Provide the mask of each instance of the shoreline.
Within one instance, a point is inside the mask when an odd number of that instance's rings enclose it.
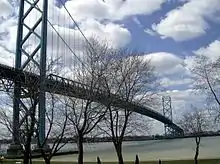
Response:
[[[181,160],[161,160],[162,164],[194,164],[194,160],[192,159],[185,159]],[[212,159],[212,158],[210,159],[199,159],[199,164],[220,164],[220,158],[216,158]],[[77,163],[77,161],[56,161],[52,160],[51,163],[52,164],[68,164]],[[21,163],[22,161],[23,160],[18,160],[6,159],[1,162],[7,164],[17,163]],[[140,163],[143,164],[158,164],[158,161],[160,160],[151,160],[149,161],[145,160],[141,161],[140,159]],[[31,162],[34,164],[42,164],[44,163],[43,159],[37,160],[36,159]],[[101,159],[101,163],[104,164],[117,164],[117,161],[102,161]],[[85,161],[84,164],[97,164],[97,162],[95,161],[88,162],[90,161]],[[134,164],[134,161],[126,161],[125,159],[124,163],[127,164]]]

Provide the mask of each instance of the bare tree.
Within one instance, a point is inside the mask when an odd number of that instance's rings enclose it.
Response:
[[[185,134],[192,135],[196,136],[195,137],[195,141],[196,145],[195,152],[194,160],[195,164],[198,164],[199,149],[200,147],[201,137],[202,133],[208,130],[210,126],[210,122],[208,116],[209,116],[208,113],[203,110],[198,110],[197,108],[193,107],[192,106],[192,110],[184,114],[180,122],[179,123],[183,129]]]
[[[26,109],[25,113],[29,112],[28,116],[25,119],[25,121],[23,125],[23,128],[20,129],[23,130],[21,138],[23,140],[24,146],[23,152],[24,156],[24,164],[28,164],[30,159],[31,162],[31,144],[34,133],[34,128],[36,124],[36,119],[37,105],[39,100],[38,91],[34,90],[29,90],[29,92],[28,92],[31,105],[30,104],[29,109]]]
[[[67,103],[69,107],[68,117],[69,123],[74,135],[74,139],[76,139],[78,148],[78,163],[81,164],[83,163],[83,155],[84,151],[83,147],[84,137],[88,135],[93,131],[96,126],[101,120],[105,114],[104,108],[102,108],[100,104],[94,103],[88,100],[83,100],[71,98],[68,98]]]
[[[4,138],[7,138],[5,137],[10,136],[11,138],[12,132],[12,123],[11,116],[10,118],[11,113],[10,109],[6,107],[1,107],[0,110],[0,123],[5,130],[4,129],[4,133],[1,132],[1,136]]]
[[[20,114],[21,118],[18,126],[20,129],[19,137],[19,141],[20,147],[24,156],[23,157],[23,163],[26,164],[30,162],[31,162],[31,143],[34,132],[34,129],[36,120],[35,116],[37,111],[38,98],[37,81],[34,83],[32,79],[30,79],[27,75],[26,80],[26,88],[22,88],[22,101],[20,101]],[[1,114],[0,114],[2,119],[1,124],[5,126],[12,134],[13,136],[15,135],[12,129],[12,117],[9,115],[3,110],[1,110]],[[8,96],[12,99],[14,98],[14,95],[12,94],[10,89],[6,88],[5,89],[5,90]],[[12,106],[8,104],[9,105],[8,107]],[[7,86],[8,85],[4,86],[7,87]]]
[[[34,80],[30,77],[28,73],[24,73],[25,79],[25,83],[26,83],[25,87],[21,87],[21,91],[22,93],[21,97],[22,101],[20,101],[20,114],[19,125],[17,125],[17,128],[20,128],[18,139],[19,138],[20,149],[21,148],[23,156],[23,163],[26,164],[31,163],[31,151],[31,145],[34,133],[35,133],[37,125],[36,123],[37,121],[37,117],[36,115],[38,111],[37,108],[38,108],[39,96],[38,84],[38,80]],[[1,110],[0,115],[2,119],[0,123],[6,127],[12,135],[12,136],[16,135],[18,135],[13,133],[12,126],[12,115],[13,114],[9,115],[3,110]],[[13,82],[1,79],[1,83],[4,88],[5,93],[9,96],[11,100],[18,98],[12,92]],[[52,59],[48,61],[47,70],[47,72],[51,72],[50,73],[55,71],[54,66],[58,63],[59,59],[53,60]],[[38,73],[39,69],[38,71],[37,67],[32,63],[25,68],[26,71],[31,72]],[[8,108],[13,106],[9,103],[7,103]]]
[[[139,54],[126,49],[112,50],[112,57],[107,59],[108,65],[106,71],[102,77],[102,81],[103,89],[109,94],[109,98],[111,101],[112,93],[118,97],[126,102],[135,102],[141,104],[145,104],[152,105],[155,100],[153,100],[154,95],[157,88],[157,82],[156,77],[154,73],[153,68],[150,63],[150,61],[143,61]],[[101,126],[99,127],[103,130],[111,137],[117,154],[119,164],[123,164],[124,162],[122,154],[122,142],[125,135],[129,133],[133,130],[138,127],[133,126],[133,129],[128,125],[134,125],[138,123],[132,117],[133,113],[125,106],[124,110],[113,106],[110,101],[107,107],[108,111],[104,121],[106,126],[105,127]],[[144,126],[149,127],[147,124]],[[127,55],[129,57],[123,57]],[[146,131],[149,129],[145,129]]]
[[[194,88],[196,92],[200,94],[202,93],[206,95],[207,99],[207,105],[209,105],[209,109],[212,109],[212,111],[215,111],[215,121],[218,121],[220,118],[220,97],[219,93],[220,89],[220,79],[219,75],[220,69],[220,57],[218,60],[214,61],[208,58],[207,56],[203,55],[197,55],[194,60],[193,67],[191,70],[191,71],[193,74],[194,84]]]
[[[71,71],[75,73],[72,78],[77,82],[75,86],[79,88],[83,95],[86,95],[84,99],[75,98],[71,97],[64,97],[61,101],[69,108],[67,113],[70,126],[73,130],[73,134],[76,139],[79,152],[78,157],[78,164],[83,164],[83,154],[84,150],[83,147],[84,137],[90,134],[94,130],[96,126],[102,119],[106,113],[106,109],[103,105],[93,101],[99,96],[100,82],[100,78],[103,74],[105,68],[102,62],[102,57],[108,52],[106,44],[100,44],[97,40],[92,38],[89,43],[85,45],[83,60],[83,63],[77,62],[81,64],[79,64],[75,67],[73,67]],[[71,89],[65,91],[71,93],[72,91]]]
[[[44,142],[40,143],[39,135],[38,134],[39,130],[36,130],[37,134],[36,135],[41,155],[44,159],[46,164],[50,164],[50,162],[53,156],[61,149],[65,146],[68,141],[63,139],[69,135],[68,122],[67,107],[60,103],[59,100],[58,96],[57,96],[53,94],[49,94],[48,96],[47,94],[47,110],[46,115],[47,121],[46,119],[47,127],[46,136]],[[65,113],[61,112],[60,109],[63,108]],[[49,138],[50,140],[51,145],[49,147]]]

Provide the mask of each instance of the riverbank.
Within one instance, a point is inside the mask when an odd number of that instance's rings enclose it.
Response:
[[[163,161],[188,161],[189,159],[193,159],[195,152],[195,138],[185,138],[183,139],[161,140],[147,141],[143,141],[123,142],[123,156],[125,161],[134,161],[136,154],[139,156],[140,161],[158,161],[159,158]],[[84,161],[88,163],[94,162],[95,164],[97,156],[99,156],[102,162],[106,163],[111,162],[117,163],[117,159],[113,144],[111,143],[84,143]],[[220,159],[220,137],[205,137],[201,139],[200,151],[199,158],[202,159]],[[55,162],[58,161],[61,163],[67,163],[72,160],[74,164],[77,160],[77,154],[73,154],[69,155],[63,155],[54,157],[51,159]],[[74,150],[75,146],[73,144],[65,146],[65,150]]]
[[[189,159],[187,160],[166,160],[162,161],[162,164],[194,164],[194,161]],[[220,159],[200,159],[199,162],[199,164],[220,164]],[[0,164],[17,164],[21,163],[21,160],[5,160]],[[77,162],[65,161],[52,161],[51,164],[77,164]],[[140,161],[140,164],[158,164],[158,161]],[[44,163],[41,159],[40,161],[34,160],[32,164],[42,164]],[[117,164],[117,162],[102,162],[102,164]],[[125,161],[125,164],[134,164],[134,161]],[[97,164],[97,162],[84,162],[84,164]]]

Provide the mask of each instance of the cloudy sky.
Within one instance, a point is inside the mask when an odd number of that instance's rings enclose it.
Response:
[[[146,54],[143,58],[151,59],[152,63],[161,77],[161,83],[165,89],[163,95],[170,95],[172,99],[173,112],[175,117],[184,111],[189,109],[189,105],[203,105],[204,101],[204,96],[200,95],[194,95],[192,92],[192,84],[191,73],[189,70],[192,66],[192,61],[196,54],[204,54],[214,60],[220,55],[220,32],[219,28],[220,24],[220,0],[125,0],[127,1],[117,0],[49,0],[49,19],[54,26],[65,39],[69,40],[68,43],[74,43],[68,38],[82,37],[70,18],[63,5],[64,4],[74,19],[79,25],[86,37],[93,36],[97,36],[102,39],[109,40],[114,47],[122,47],[126,46],[137,50]],[[13,65],[16,39],[16,34],[18,10],[18,4],[17,0],[0,0],[0,63],[9,65]],[[34,11],[30,18],[25,21],[27,25],[32,26],[39,16],[38,12]],[[48,43],[49,54],[53,54],[54,48],[51,43]],[[54,34],[49,26],[48,37],[53,38]],[[49,42],[56,42],[49,38]],[[73,47],[77,50],[75,43]],[[28,5],[24,6],[27,10]],[[41,6],[41,0],[39,6]]]

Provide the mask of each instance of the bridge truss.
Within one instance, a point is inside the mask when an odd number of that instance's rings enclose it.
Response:
[[[117,95],[113,94],[106,93],[100,89],[94,88],[90,92],[91,88],[91,87],[81,83],[65,78],[55,75],[51,74],[46,77],[44,81],[45,87],[45,92],[48,92],[62,95],[67,96],[74,97],[82,99],[87,99],[91,96],[85,93],[91,92],[90,93],[92,92],[93,97],[93,101],[96,102],[101,103],[105,105],[111,104],[113,106],[121,108],[125,108],[127,109],[152,118],[157,120],[165,124],[169,127],[173,129],[178,133],[180,134],[183,132],[181,128],[173,123],[169,118],[154,110],[146,106],[141,105],[134,102],[128,102],[123,100],[119,97]],[[0,78],[8,79],[10,81],[16,82],[20,82],[21,86],[25,88],[27,88],[31,86],[38,88],[40,84],[39,77],[40,76],[32,73],[22,71],[15,68],[9,67],[4,65],[0,65]]]
[[[20,0],[19,13],[17,33],[16,49],[15,68],[24,71],[28,66],[32,65],[38,69],[36,70],[39,74],[39,101],[38,105],[39,109],[39,135],[40,143],[43,143],[45,136],[45,103],[46,99],[45,97],[44,80],[46,77],[46,71],[47,37],[47,30],[48,8],[48,1],[44,0],[42,5],[42,9],[41,11],[38,5],[40,0],[34,0],[31,2],[28,0]],[[15,81],[14,83],[13,118],[13,141],[15,145],[19,145],[19,116],[20,106],[26,108],[21,95],[27,93],[24,93],[20,81]],[[31,37],[37,38],[37,42],[36,47],[32,48],[28,53],[26,47],[29,43]],[[33,23],[29,24],[31,12],[38,12],[38,17]],[[40,33],[36,33],[36,29],[39,29]],[[25,35],[24,28],[28,31]],[[25,12],[25,7],[27,8]]]

